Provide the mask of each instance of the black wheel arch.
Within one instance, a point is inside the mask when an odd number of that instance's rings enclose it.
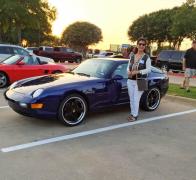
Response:
[[[64,73],[60,70],[54,70],[53,69],[52,74],[59,73]]]
[[[86,100],[87,105],[87,109],[88,111],[90,107],[89,102],[89,100],[87,96],[82,92],[77,90],[70,90],[72,91],[68,91],[65,93],[64,94],[60,101],[60,104],[67,96],[74,94],[80,95],[83,99],[84,97],[85,102]],[[59,103],[59,105],[58,110],[60,106],[60,105]]]

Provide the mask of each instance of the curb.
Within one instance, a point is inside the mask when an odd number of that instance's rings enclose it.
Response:
[[[181,100],[187,100],[185,101],[189,100],[188,101],[196,102],[196,99],[189,98],[175,95],[166,94],[166,97],[177,98]]]
[[[174,82],[169,82],[169,84],[179,85],[180,86],[182,84]],[[196,84],[190,84],[190,89],[191,87],[195,88],[196,86]]]
[[[177,77],[182,77],[183,78],[184,77],[184,73],[176,73],[168,72],[169,77],[170,76]],[[192,79],[195,79],[196,77],[196,76],[193,76]]]

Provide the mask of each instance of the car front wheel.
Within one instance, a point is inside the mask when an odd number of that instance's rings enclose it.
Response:
[[[5,73],[1,72],[0,73],[0,88],[6,87],[8,84],[8,78]]]
[[[158,88],[154,87],[155,88],[152,88],[147,91],[145,91],[141,98],[140,104],[142,108],[143,109],[147,111],[153,111],[158,108],[159,105],[161,100],[160,90]]]
[[[77,94],[73,94],[68,96],[63,100],[63,101],[60,106],[58,113],[58,117],[60,121],[64,123],[65,125],[70,126],[75,126],[81,123],[84,119],[86,115],[87,111],[87,104],[84,98],[81,96]]]

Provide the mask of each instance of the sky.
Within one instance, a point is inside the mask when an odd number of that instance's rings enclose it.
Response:
[[[103,41],[98,44],[93,48],[108,49],[110,44],[123,44],[130,43],[127,33],[128,29],[132,22],[142,15],[162,9],[172,8],[176,6],[180,6],[180,5],[187,0],[48,0],[51,5],[56,7],[57,11],[57,17],[53,25],[53,34],[59,36],[60,36],[64,29],[71,24],[77,21],[87,21],[94,24],[100,28],[101,28],[103,36]]]

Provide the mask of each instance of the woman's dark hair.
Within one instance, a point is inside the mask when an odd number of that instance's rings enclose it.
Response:
[[[147,39],[143,37],[140,37],[137,41],[137,46],[141,40],[142,41],[146,43],[144,44],[147,44]],[[133,50],[133,52],[135,55],[138,51],[138,48],[136,46]],[[146,53],[146,47],[144,50],[144,53]]]

